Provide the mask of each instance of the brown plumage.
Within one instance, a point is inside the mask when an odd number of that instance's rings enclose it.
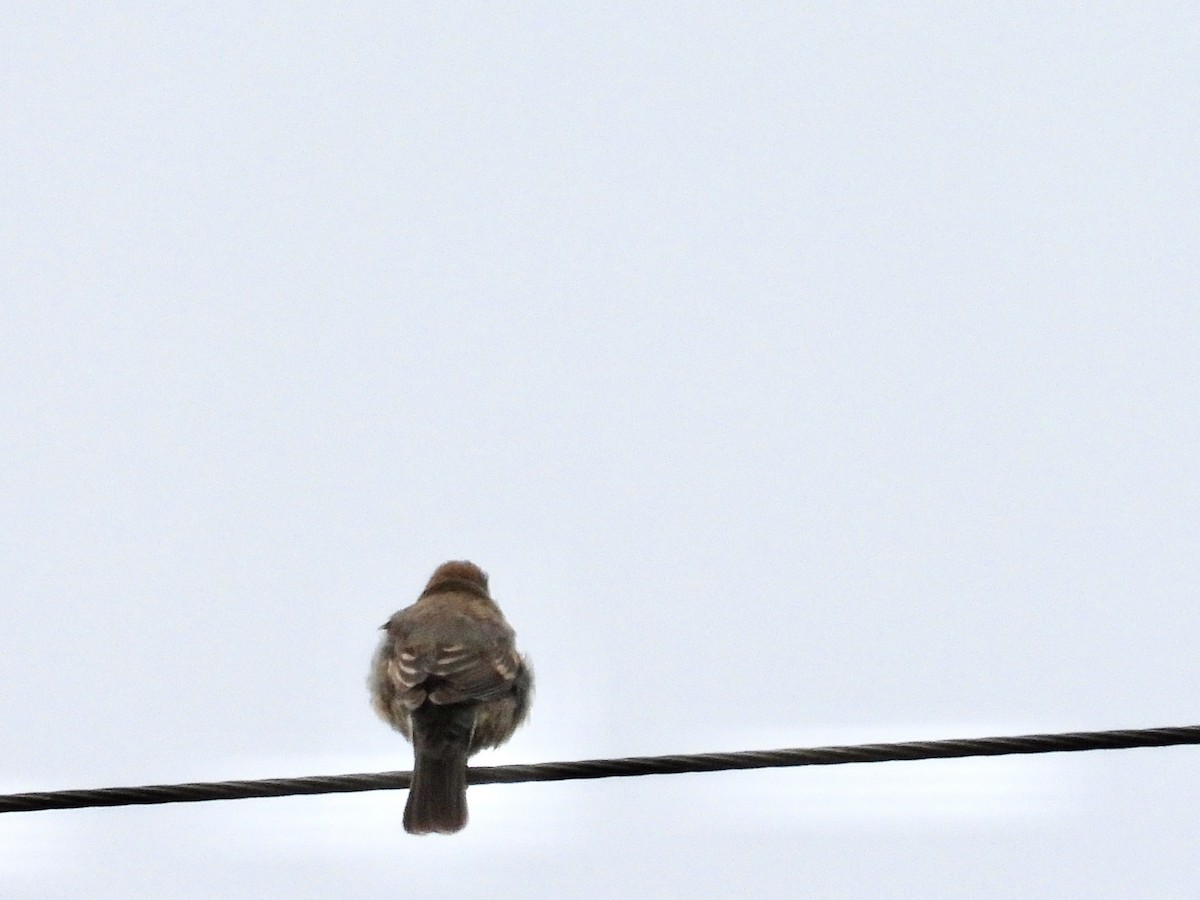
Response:
[[[410,833],[454,833],[466,826],[466,759],[476,751],[505,743],[527,715],[532,695],[532,673],[526,659],[515,650],[515,633],[488,592],[487,575],[470,561],[451,561],[439,566],[416,602],[390,617],[372,665],[370,684],[373,704],[380,716],[414,743],[414,774],[404,814],[404,828]]]

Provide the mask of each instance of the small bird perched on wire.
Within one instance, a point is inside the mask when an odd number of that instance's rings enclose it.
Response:
[[[526,659],[516,649],[514,632],[489,594],[486,573],[469,561],[450,561],[438,566],[416,603],[394,614],[382,628],[386,632],[375,655],[369,681],[373,704],[379,715],[414,744],[414,770],[403,819],[405,831],[414,834],[459,832],[467,823],[466,762],[470,754],[506,742],[528,714],[533,688],[532,672]]]

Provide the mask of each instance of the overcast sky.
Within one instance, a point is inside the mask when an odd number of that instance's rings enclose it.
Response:
[[[382,622],[414,599],[438,562],[465,557],[483,566],[539,678],[531,722],[478,764],[1200,723],[1200,541],[1200,127],[1195,4],[201,4],[8,2],[0,35],[0,401],[0,792],[407,769],[410,749],[371,712],[364,680]],[[0,894],[7,898],[648,897],[1195,897],[1200,891],[1200,748],[1181,748],[471,788],[469,829],[454,838],[406,836],[402,792],[0,815]]]

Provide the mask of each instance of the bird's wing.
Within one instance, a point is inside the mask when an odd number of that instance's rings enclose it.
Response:
[[[399,689],[406,707],[415,708],[427,698],[438,705],[463,702],[492,700],[509,692],[524,663],[514,647],[511,629],[500,619],[467,614],[462,609],[435,609],[411,608],[395,616],[389,625],[392,645],[387,674]]]

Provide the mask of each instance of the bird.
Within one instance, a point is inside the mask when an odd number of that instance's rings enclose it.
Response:
[[[382,627],[384,634],[373,659],[369,679],[372,704],[379,716],[414,745],[414,767],[403,819],[404,830],[411,834],[456,833],[467,825],[466,776],[467,758],[482,749],[499,746],[508,740],[528,715],[533,693],[533,673],[528,660],[516,648],[515,633],[489,592],[487,573],[469,561],[450,561],[438,566],[415,603],[393,614]]]

